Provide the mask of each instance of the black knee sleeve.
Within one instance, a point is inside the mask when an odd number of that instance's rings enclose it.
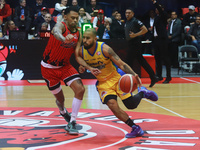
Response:
[[[133,96],[131,96],[128,98],[122,101],[128,110],[129,109],[133,109],[137,108],[137,107],[139,104],[143,96],[143,93],[141,92]]]

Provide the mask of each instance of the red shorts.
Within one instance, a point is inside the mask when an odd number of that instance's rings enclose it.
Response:
[[[60,87],[61,83],[60,84],[61,79],[65,84],[65,85],[69,85],[67,83],[76,78],[79,78],[80,80],[80,76],[76,69],[71,65],[67,65],[60,68],[46,68],[41,65],[41,70],[42,76],[46,82],[49,89],[50,90],[54,90]]]

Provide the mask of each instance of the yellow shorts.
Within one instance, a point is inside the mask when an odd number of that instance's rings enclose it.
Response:
[[[132,95],[131,93],[126,93],[122,92],[119,88],[118,82],[121,76],[120,74],[116,72],[112,77],[105,81],[98,81],[96,86],[99,93],[99,95],[101,99],[102,103],[106,104],[105,103],[104,101],[106,96],[111,95],[115,95],[121,98],[121,100],[122,100],[126,99]]]

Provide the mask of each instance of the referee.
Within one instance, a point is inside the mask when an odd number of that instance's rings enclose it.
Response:
[[[159,79],[155,74],[152,68],[151,67],[144,58],[141,51],[142,47],[141,39],[141,35],[144,35],[148,31],[144,24],[140,21],[134,17],[134,12],[132,8],[127,8],[125,14],[127,20],[125,26],[125,36],[128,43],[129,48],[127,52],[127,58],[126,60],[128,65],[131,66],[132,66],[134,60],[137,60],[139,63],[145,70],[149,75],[151,80],[151,83],[149,87],[153,87],[156,82],[158,82]]]

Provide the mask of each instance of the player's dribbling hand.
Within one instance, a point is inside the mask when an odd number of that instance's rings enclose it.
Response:
[[[80,65],[78,69],[79,73],[84,73],[85,71],[85,67]]]
[[[139,77],[137,73],[135,76],[137,80],[139,88],[140,86],[141,88],[142,84],[141,79]]]
[[[65,38],[64,44],[65,43],[69,43],[73,40],[74,36],[72,34],[68,34]]]

